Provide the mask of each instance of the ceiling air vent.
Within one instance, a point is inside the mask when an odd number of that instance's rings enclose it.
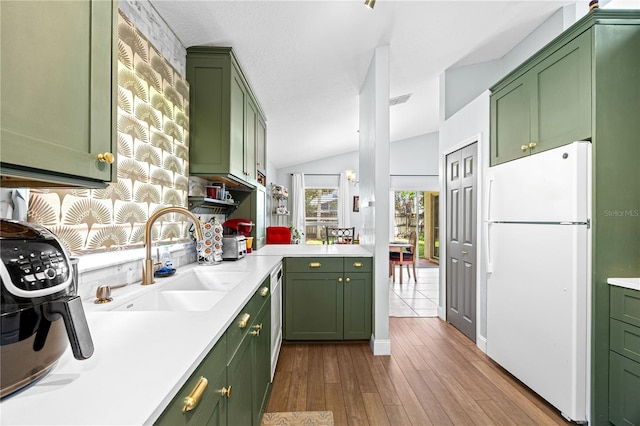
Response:
[[[412,94],[407,94],[399,96],[390,99],[390,106],[393,106],[405,103],[408,101]]]

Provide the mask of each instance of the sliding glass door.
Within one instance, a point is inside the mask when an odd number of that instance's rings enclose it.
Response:
[[[437,261],[439,257],[439,223],[438,210],[439,196],[437,192],[412,191],[395,191],[393,198],[394,205],[393,222],[393,239],[397,241],[407,241],[411,232],[415,230],[418,237],[418,247],[419,259],[428,259],[432,261]]]

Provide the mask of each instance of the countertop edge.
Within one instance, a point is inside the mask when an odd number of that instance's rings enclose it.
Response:
[[[624,288],[640,291],[640,278],[608,278],[607,281],[608,284]]]

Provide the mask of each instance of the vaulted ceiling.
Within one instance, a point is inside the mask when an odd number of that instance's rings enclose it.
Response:
[[[152,4],[186,47],[197,45],[232,46],[268,120],[268,156],[273,165],[279,168],[358,149],[358,96],[375,47],[382,45],[390,45],[390,98],[411,93],[408,102],[390,108],[391,141],[399,140],[436,131],[439,125],[439,77],[447,68],[500,58],[562,6],[573,2],[550,0],[524,1],[408,1],[378,0],[371,11],[359,0],[317,1],[221,1],[151,0]]]

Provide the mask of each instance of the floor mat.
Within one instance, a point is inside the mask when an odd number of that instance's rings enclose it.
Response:
[[[305,411],[301,412],[281,412],[265,413],[262,419],[261,426],[326,426],[333,426],[334,424],[333,415],[331,411]]]

